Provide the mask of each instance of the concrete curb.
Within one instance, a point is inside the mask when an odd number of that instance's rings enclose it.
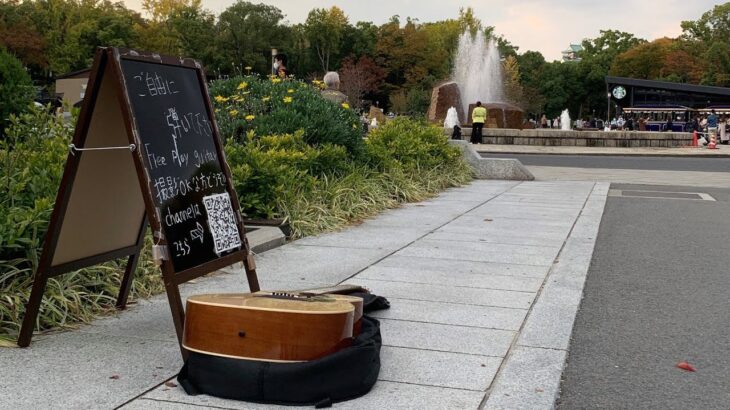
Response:
[[[531,172],[517,159],[487,158],[482,157],[472,145],[466,141],[456,140],[448,140],[453,145],[455,145],[461,149],[463,158],[472,168],[477,179],[492,179],[503,180],[532,181],[535,179]]]
[[[256,255],[283,245],[286,243],[286,238],[282,231],[278,227],[262,226],[248,226],[246,236],[249,241],[252,250]]]
[[[525,155],[539,155],[588,156],[621,156],[644,157],[672,157],[695,158],[730,158],[730,154],[693,154],[669,153],[636,153],[628,152],[622,153],[616,152],[598,153],[590,152],[586,153],[572,152],[535,152],[513,151],[491,151],[483,149],[476,151],[480,154],[494,154]]]
[[[583,291],[608,193],[610,183],[596,183],[545,281],[538,297],[527,317],[519,337],[511,349],[491,388],[485,409],[553,409],[558,398],[562,373],[567,357],[574,321],[583,295]]]
[[[723,145],[719,150],[709,150],[705,148],[626,148],[604,147],[597,148],[589,147],[575,147],[510,145],[478,144],[474,147],[480,154],[535,155],[598,156],[621,156],[654,157],[713,158],[726,158],[730,157],[729,147]]]

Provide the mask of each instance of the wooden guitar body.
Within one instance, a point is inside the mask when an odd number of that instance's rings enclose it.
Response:
[[[226,357],[257,360],[290,362],[314,360],[351,345],[355,318],[355,306],[347,301],[326,297],[305,300],[268,294],[210,294],[189,297],[187,301],[183,343],[183,347],[190,351]]]

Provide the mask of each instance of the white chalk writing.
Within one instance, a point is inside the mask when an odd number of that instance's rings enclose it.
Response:
[[[182,210],[176,212],[172,212],[169,207],[166,208],[165,223],[168,227],[194,219],[197,217],[202,216],[200,209],[199,204],[191,204],[186,208]]]
[[[136,94],[141,97],[151,96],[151,97],[167,95],[173,95],[179,93],[175,85],[175,81],[167,78],[155,72],[149,72],[143,71],[132,77],[138,81],[143,88]]]
[[[209,189],[220,187],[226,185],[226,175],[222,172],[212,172],[210,173],[202,172],[193,176],[189,179],[185,179],[175,176],[163,176],[152,180],[159,203],[172,199],[177,196],[184,196],[192,192],[198,192]]]

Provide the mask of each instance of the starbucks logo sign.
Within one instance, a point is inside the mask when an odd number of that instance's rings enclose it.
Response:
[[[614,88],[612,93],[615,98],[621,100],[619,99],[623,99],[626,95],[626,93],[627,93],[625,88],[621,86],[618,86]]]

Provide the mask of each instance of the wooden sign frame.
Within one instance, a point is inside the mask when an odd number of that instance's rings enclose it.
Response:
[[[125,308],[148,225],[152,228],[156,244],[168,249],[162,226],[161,215],[155,204],[148,170],[145,164],[144,151],[121,64],[123,59],[169,66],[177,66],[195,70],[207,113],[212,123],[212,137],[221,169],[226,177],[225,190],[229,195],[242,245],[239,249],[216,259],[176,272],[169,256],[161,260],[161,269],[177,335],[184,358],[187,352],[181,346],[185,313],[178,285],[237,262],[243,262],[251,292],[260,291],[252,254],[246,237],[238,199],[232,186],[230,169],[226,162],[202,67],[197,61],[116,48],[97,48],[90,78],[50,222],[18,340],[18,345],[26,348],[30,343],[48,279],[66,273],[112,260],[127,257],[127,263],[121,283],[116,304],[117,309]],[[92,232],[91,236],[104,235],[116,244],[111,249],[93,250],[75,249],[59,261],[54,260],[59,249],[75,235],[74,241],[88,228],[76,228],[64,227],[64,219],[79,220],[78,215],[90,211],[83,191],[105,194],[110,188],[98,183],[89,173],[91,157],[104,154],[118,163],[133,162],[133,171],[130,167],[120,180],[126,187],[138,186],[141,191],[121,195],[133,203],[139,199],[135,195],[140,194],[145,205],[136,210],[142,215],[134,215],[134,210],[121,221],[110,222],[109,228],[113,232]],[[101,118],[95,122],[106,121],[108,117],[123,122],[128,146],[111,147],[107,146],[87,147],[87,143],[104,141],[105,136],[97,137],[99,125],[93,122],[95,115]],[[105,223],[110,217],[101,210],[97,218]],[[136,172],[137,182],[130,182],[128,176]],[[126,232],[116,236],[114,230]],[[103,154],[94,150],[106,150]]]

